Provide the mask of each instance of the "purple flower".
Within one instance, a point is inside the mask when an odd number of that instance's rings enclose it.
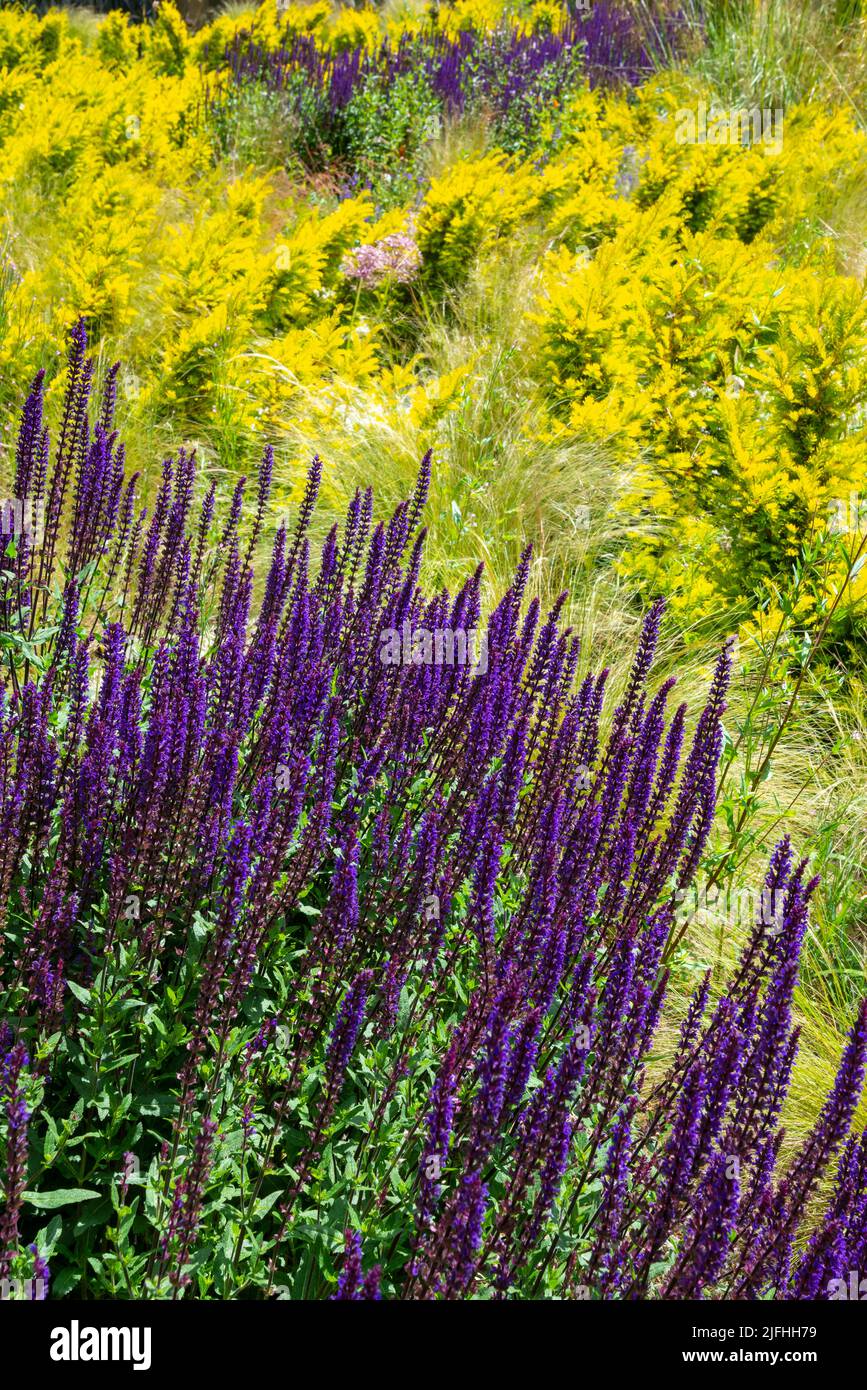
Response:
[[[27,1178],[28,1132],[29,1113],[24,1096],[24,1075],[29,1059],[24,1044],[20,1042],[11,1046],[0,1061],[0,1101],[5,1109],[6,1137],[3,1188],[4,1205],[0,1220],[0,1278],[8,1277],[11,1261],[17,1250],[20,1211]]]
[[[364,1275],[363,1268],[362,1237],[358,1231],[346,1230],[345,1235],[345,1244],[343,1264],[338,1280],[337,1291],[331,1296],[333,1301],[361,1301],[366,1300],[377,1301],[381,1299],[380,1284],[381,1275],[380,1268],[376,1265]]]
[[[365,970],[359,974],[346,994],[338,1012],[328,1045],[326,1063],[329,1085],[335,1090],[340,1088],[359,1033],[361,1029],[369,989],[373,979],[373,971]]]
[[[304,1267],[309,1291],[320,1297],[311,1223],[340,1221],[331,1165],[343,1164],[360,1191],[373,1240],[385,1231],[385,1271],[405,1259],[405,1298],[531,1297],[586,1285],[601,1297],[820,1297],[839,1270],[867,1267],[867,1139],[852,1133],[867,1060],[867,1007],[861,1010],[816,1124],[787,1168],[781,1122],[799,1041],[792,1008],[815,883],[783,840],[767,868],[772,920],[762,911],[730,977],[705,976],[689,1005],[668,1067],[651,1050],[670,1009],[668,964],[681,938],[674,906],[700,867],[714,811],[730,651],[722,651],[690,743],[684,707],[669,712],[671,680],[652,690],[652,662],[665,614],[650,609],[622,697],[608,718],[606,672],[578,678],[579,642],[564,624],[565,594],[545,616],[529,602],[530,551],[485,623],[481,568],[452,592],[426,590],[423,561],[431,456],[388,519],[376,522],[372,492],[357,490],[316,556],[310,533],[322,471],[314,459],[296,523],[278,525],[261,576],[253,568],[266,534],[273,459],[264,455],[255,496],[201,487],[188,451],[166,462],[148,513],[137,515],[112,419],[116,376],[109,374],[102,410],[90,411],[93,376],[81,327],[74,333],[56,448],[46,456],[41,378],[27,400],[16,463],[28,488],[49,498],[45,537],[19,571],[0,612],[8,636],[44,619],[46,660],[0,683],[0,979],[7,1025],[0,1026],[1,1270],[18,1278],[40,1257],[21,1246],[30,1141],[46,1158],[69,1116],[70,1086],[81,1075],[126,1088],[103,1178],[108,1192],[122,1151],[121,1205],[129,1200],[130,1152],[150,1136],[158,1159],[157,1222],[121,1222],[129,1262],[152,1292],[235,1286],[265,1249],[272,1279]],[[484,670],[424,661],[381,662],[382,633],[412,629],[483,630],[490,658]],[[227,1239],[225,1203],[212,1202],[218,1115],[240,1191]],[[378,1298],[380,1270],[363,1271],[360,1244],[349,1238],[339,1297]],[[80,1241],[95,1277],[102,1232],[88,1226]],[[348,1088],[344,1082],[363,1035],[371,1040]],[[823,1179],[840,1153],[836,1184],[823,1201]],[[521,47],[530,65],[549,47]]]
[[[421,253],[415,240],[408,234],[395,233],[386,236],[377,242],[357,247],[346,256],[341,267],[342,272],[348,279],[357,279],[364,288],[374,288],[388,281],[404,284],[413,279],[421,267]]]

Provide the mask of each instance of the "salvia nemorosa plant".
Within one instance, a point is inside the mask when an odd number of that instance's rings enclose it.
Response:
[[[147,509],[112,423],[117,370],[109,371],[97,404],[83,326],[72,332],[65,401],[49,438],[41,375],[24,405],[2,548],[0,759],[0,1158],[0,1273],[26,1296],[50,1295],[450,1298],[818,1297],[867,1258],[867,1137],[849,1132],[864,1076],[867,1012],[855,1020],[834,1085],[801,1149],[783,1160],[781,1118],[799,1041],[792,1003],[813,883],[784,840],[767,868],[774,923],[757,923],[725,988],[699,984],[666,1067],[649,1061],[666,1002],[679,892],[695,875],[711,828],[730,652],[722,650],[698,721],[674,703],[673,681],[648,686],[662,606],[647,615],[627,684],[616,703],[606,700],[606,672],[578,679],[579,639],[561,623],[564,598],[548,614],[524,600],[531,556],[484,623],[481,570],[455,594],[426,592],[421,577],[430,457],[423,460],[414,494],[378,523],[371,491],[358,492],[314,561],[308,534],[321,473],[314,459],[297,518],[278,527],[264,561],[273,457],[225,498],[200,485],[188,451],[168,461]]]
[[[362,44],[334,52],[311,35],[288,32],[284,45],[275,50],[260,43],[253,32],[238,34],[222,58],[230,85],[218,83],[212,99],[218,112],[234,86],[258,85],[283,98],[285,110],[301,124],[300,144],[307,158],[354,156],[358,139],[367,144],[367,126],[358,128],[357,103],[379,95],[392,113],[401,103],[401,83],[408,82],[414,97],[407,105],[400,155],[405,160],[413,140],[413,119],[421,119],[419,134],[436,126],[436,118],[482,112],[493,125],[497,140],[508,148],[525,149],[542,115],[555,111],[578,85],[636,85],[649,76],[664,49],[677,49],[684,26],[682,13],[663,12],[654,31],[643,33],[629,10],[597,0],[584,14],[567,20],[556,32],[525,32],[511,25],[490,32],[467,28],[452,36],[437,30],[401,34],[397,40],[385,39],[373,50]]]

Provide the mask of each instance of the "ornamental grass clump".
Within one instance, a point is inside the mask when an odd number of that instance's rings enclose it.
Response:
[[[530,554],[484,624],[481,569],[455,593],[427,593],[421,581],[429,455],[412,494],[386,522],[376,521],[372,491],[357,492],[313,563],[308,534],[321,474],[315,459],[295,524],[280,524],[258,583],[274,461],[267,451],[254,486],[241,479],[227,499],[200,488],[189,452],[166,461],[152,507],[142,508],[113,424],[115,369],[98,401],[81,325],[72,333],[65,404],[49,436],[40,375],[24,407],[14,466],[18,516],[44,515],[44,525],[4,534],[0,762],[2,1265],[24,1295],[51,1279],[50,1295],[373,1299],[819,1297],[867,1255],[867,1138],[849,1132],[864,1077],[867,1012],[862,1008],[816,1123],[790,1164],[781,1163],[781,1117],[799,1040],[791,1005],[813,883],[784,840],[767,870],[773,923],[758,922],[724,988],[699,984],[666,1068],[651,1057],[666,999],[680,890],[696,875],[713,819],[730,651],[722,650],[698,721],[673,702],[673,681],[648,687],[663,606],[649,610],[626,687],[609,710],[606,672],[577,679],[580,642],[553,611],[523,604]],[[485,667],[463,661],[457,635],[485,629]],[[409,635],[401,660],[381,659],[395,632]]]

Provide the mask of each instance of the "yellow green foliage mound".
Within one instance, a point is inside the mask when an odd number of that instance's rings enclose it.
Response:
[[[383,209],[365,189],[347,197],[336,179],[312,181],[263,154],[254,164],[216,146],[208,113],[212,79],[234,37],[251,29],[267,49],[304,32],[333,49],[373,44],[403,27],[371,10],[339,10],[317,3],[224,16],[194,35],[169,3],[144,27],[113,13],[85,32],[61,14],[0,13],[0,407],[5,438],[22,388],[53,342],[60,362],[68,325],[82,314],[105,353],[128,363],[122,396],[145,462],[155,442],[183,434],[223,467],[242,468],[263,441],[300,436],[315,446],[324,421],[373,420],[419,447],[443,442],[442,415],[477,396],[490,354],[516,351],[535,403],[522,448],[594,447],[621,470],[612,507],[620,536],[616,564],[630,583],[670,594],[686,629],[734,606],[742,616],[771,607],[805,544],[833,529],[857,537],[865,482],[864,419],[867,324],[860,260],[842,253],[834,219],[848,215],[865,170],[865,138],[848,109],[813,104],[784,110],[779,131],[745,145],[682,142],[683,113],[713,102],[713,93],[678,73],[662,74],[636,91],[581,91],[543,115],[536,148],[522,160],[496,148],[484,126],[456,122],[432,136],[415,201]],[[416,240],[422,264],[410,282],[367,284],[347,274],[347,257],[396,233]],[[509,312],[455,332],[465,288],[508,257],[518,265]],[[847,569],[842,549],[797,597],[800,618],[821,614]],[[442,29],[494,28],[503,7],[465,0],[439,12]],[[867,575],[856,574],[834,619],[847,638]],[[535,4],[517,16],[525,28],[557,27],[565,12]],[[585,497],[584,480],[574,477],[574,503]],[[447,358],[432,348],[451,334]],[[283,449],[284,475],[297,455]]]

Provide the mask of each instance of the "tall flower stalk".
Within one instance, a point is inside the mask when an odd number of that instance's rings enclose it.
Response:
[[[94,374],[80,324],[73,335],[58,437],[51,450],[40,375],[25,405],[16,457],[23,498],[49,497],[45,535],[6,545],[7,597],[0,609],[5,684],[0,699],[0,839],[2,1038],[3,1269],[34,1266],[25,1184],[113,1190],[117,1224],[81,1223],[82,1278],[105,1278],[105,1289],[231,1294],[289,1289],[297,1296],[442,1298],[820,1296],[867,1248],[867,1139],[851,1129],[865,1078],[867,1012],[856,1018],[832,1090],[795,1161],[782,1164],[782,1116],[800,1041],[793,1003],[814,882],[783,840],[767,871],[779,914],[757,922],[728,980],[700,982],[667,1066],[655,1058],[682,893],[696,874],[712,826],[731,653],[723,647],[697,719],[673,699],[674,681],[650,686],[664,608],[650,608],[620,703],[608,711],[608,672],[577,677],[581,641],[562,621],[565,595],[546,614],[526,599],[531,553],[485,621],[481,569],[452,594],[424,588],[424,511],[434,460],[424,457],[413,494],[378,522],[371,492],[357,493],[314,557],[309,532],[323,469],[314,459],[297,520],[266,540],[275,458],[266,450],[254,488],[240,480],[228,498],[201,486],[189,451],[165,462],[150,508],[140,507],[113,423],[115,372],[94,407]],[[462,659],[459,638],[482,628],[488,645],[485,668]],[[822,1208],[823,1179],[836,1167],[838,1180]],[[69,1143],[87,1110],[80,1153]]]

